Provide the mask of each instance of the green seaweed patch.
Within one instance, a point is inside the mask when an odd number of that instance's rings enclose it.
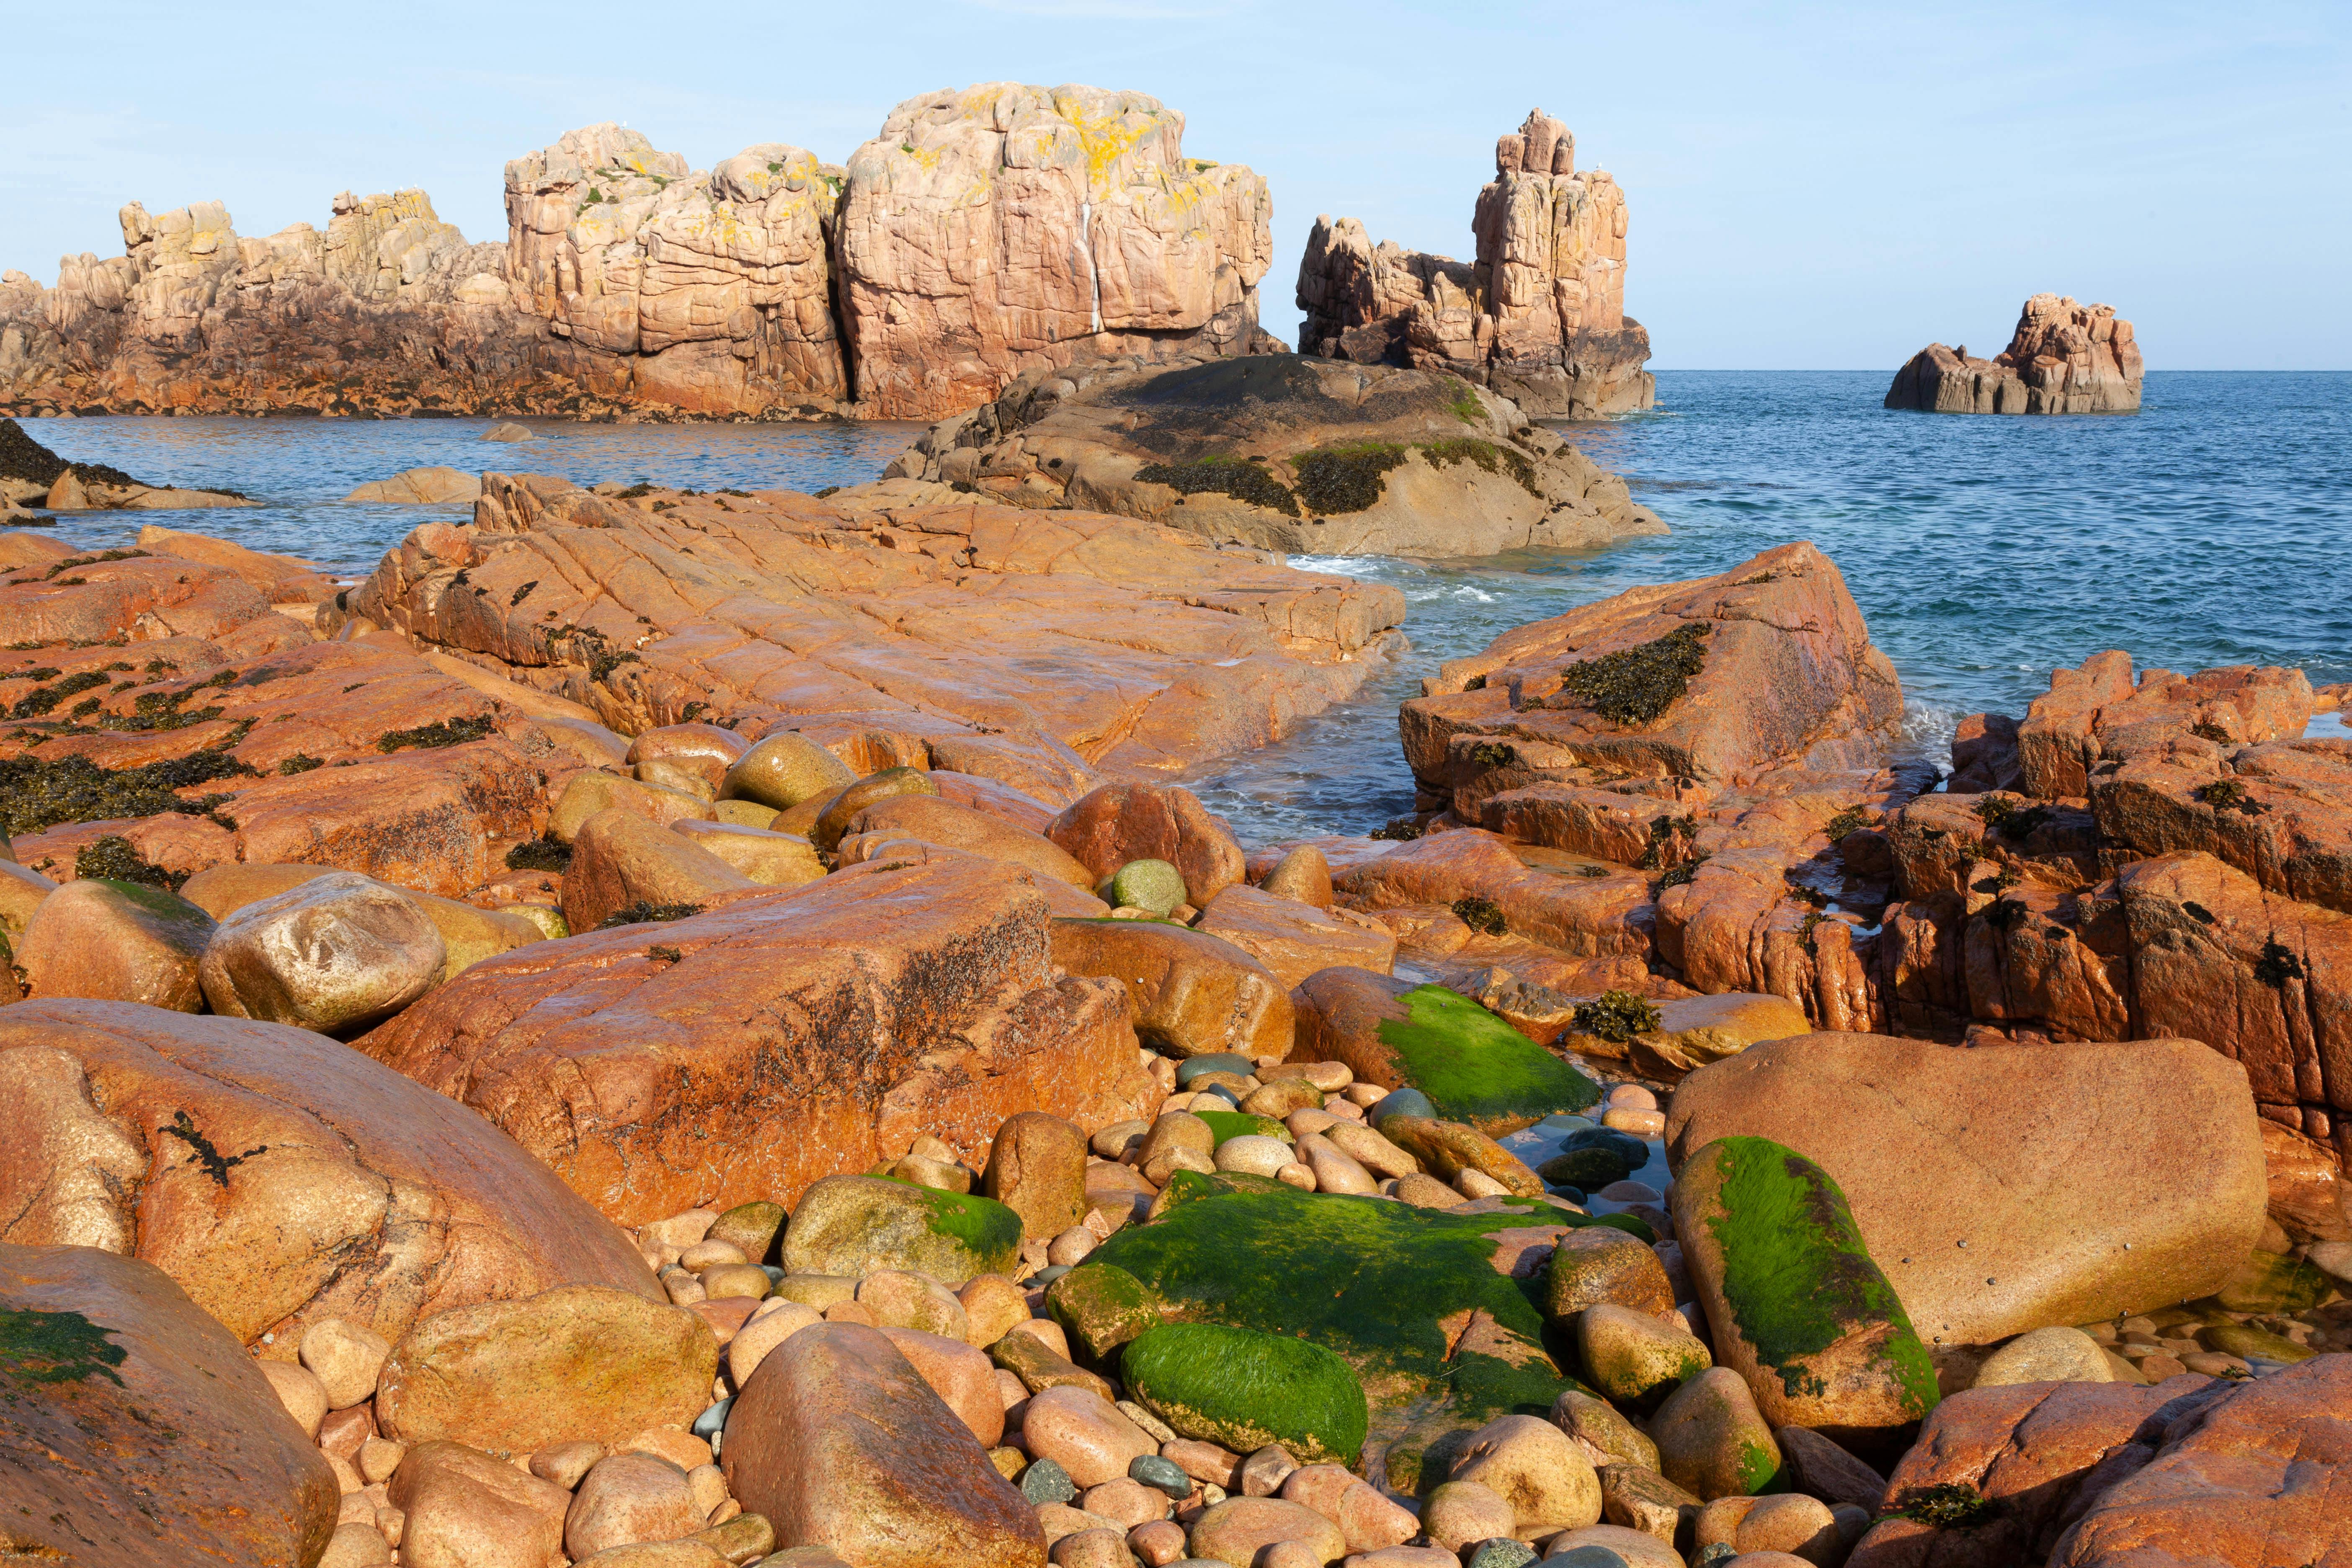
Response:
[[[1781,1459],[1771,1448],[1760,1444],[1747,1441],[1741,1445],[1738,1473],[1740,1493],[1754,1497],[1772,1489],[1780,1479],[1782,1467]],[[1695,1375],[1695,1369],[1686,1367],[1685,1376]]]
[[[955,1242],[978,1259],[1007,1261],[1017,1257],[1024,1234],[1019,1214],[1002,1203],[976,1194],[965,1194],[919,1186],[915,1189],[923,1194],[928,1212],[925,1227],[932,1234]]]
[[[1490,474],[1506,475],[1539,500],[1548,499],[1538,483],[1533,464],[1519,451],[1472,437],[1458,437],[1426,445],[1422,449],[1426,459],[1434,467],[1448,467],[1467,462]]]
[[[1193,1110],[1190,1112],[1208,1124],[1218,1146],[1235,1137],[1255,1135],[1275,1137],[1286,1142],[1295,1142],[1285,1124],[1273,1119],[1247,1112]]]
[[[1800,1153],[1769,1139],[1740,1136],[1716,1142],[1717,1213],[1706,1222],[1723,1257],[1721,1289],[1738,1331],[1755,1349],[1759,1365],[1778,1372],[1789,1396],[1818,1396],[1827,1390],[1808,1359],[1835,1345],[1857,1325],[1885,1322],[1891,1330],[1879,1352],[1906,1393],[1912,1414],[1925,1415],[1938,1401],[1938,1384],[1929,1354],[1918,1338],[1895,1289],[1868,1253],[1842,1190],[1826,1172]]]
[[[1578,1112],[1598,1102],[1600,1088],[1583,1074],[1540,1047],[1480,1005],[1443,986],[1429,984],[1408,991],[1397,999],[1408,1016],[1381,1021],[1378,1037],[1391,1050],[1404,1083],[1425,1093],[1444,1119],[1468,1122],[1493,1135],[1497,1128],[1512,1131],[1558,1111]]]
[[[228,802],[233,796],[216,793],[191,801],[175,792],[226,778],[255,775],[255,769],[223,752],[199,751],[189,755],[132,768],[107,770],[79,755],[48,762],[28,757],[0,759],[0,830],[14,836],[33,834],[66,823],[152,816],[170,813],[201,816]]]
[[[20,1387],[53,1385],[102,1377],[122,1387],[122,1378],[113,1370],[127,1361],[128,1351],[110,1339],[110,1332],[76,1310],[51,1311],[0,1307],[0,1373]]]
[[[1138,469],[1133,477],[1139,482],[1166,485],[1182,495],[1219,493],[1292,517],[1301,516],[1298,500],[1290,489],[1256,464],[1222,456],[1213,456],[1187,464],[1151,463]]]
[[[1333,515],[1366,510],[1381,500],[1387,473],[1405,461],[1408,448],[1393,443],[1360,442],[1308,451],[1293,459],[1299,496],[1313,513]]]
[[[1352,1195],[1302,1193],[1268,1179],[1173,1173],[1151,1222],[1115,1233],[1092,1257],[1132,1273],[1160,1296],[1171,1320],[1213,1323],[1303,1339],[1336,1352],[1355,1368],[1388,1436],[1437,1402],[1458,1425],[1475,1425],[1507,1413],[1543,1415],[1569,1382],[1544,1350],[1539,1278],[1516,1281],[1495,1268],[1496,1232],[1538,1223],[1576,1227],[1595,1222],[1531,1200],[1500,1214],[1459,1215]],[[1465,1343],[1465,1331],[1475,1321],[1480,1332]]]
[[[1368,1437],[1369,1408],[1363,1385],[1344,1359],[1310,1341],[1219,1324],[1185,1323],[1154,1328],[1128,1344],[1121,1358],[1125,1381],[1137,1400],[1181,1435],[1245,1454],[1278,1443],[1304,1462],[1353,1464]]]
[[[1658,718],[1687,692],[1689,679],[1702,672],[1708,624],[1693,621],[1651,642],[1570,665],[1562,671],[1563,691],[1612,723],[1643,724]]]

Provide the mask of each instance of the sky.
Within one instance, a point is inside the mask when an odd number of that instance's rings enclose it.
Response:
[[[1627,310],[1650,328],[1657,368],[1891,369],[1931,340],[1997,350],[2028,295],[2045,289],[2110,303],[2133,321],[2151,369],[2352,368],[2352,5],[2333,4],[1823,5],[1407,5],[1282,0],[899,0],[893,5],[509,5],[415,0],[398,6],[184,5],[87,0],[27,9],[7,26],[12,66],[0,109],[0,264],[52,283],[61,253],[121,254],[118,207],[223,200],[245,235],[327,220],[333,195],[421,186],[471,240],[503,238],[502,163],[581,124],[619,120],[702,169],[751,143],[786,141],[842,162],[902,99],[993,79],[1145,90],[1186,113],[1188,155],[1252,165],[1270,182],[1276,254],[1260,291],[1266,327],[1295,341],[1297,261],[1317,214],[1356,216],[1376,239],[1468,258],[1470,214],[1497,138],[1539,105],[1575,132],[1580,166],[1610,169],[1631,204]]]

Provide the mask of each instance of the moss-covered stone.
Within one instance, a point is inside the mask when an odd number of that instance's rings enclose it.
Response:
[[[1539,1175],[1548,1184],[1593,1190],[1626,1179],[1635,1168],[1616,1151],[1603,1146],[1565,1150],[1537,1167]]]
[[[2202,1328],[2198,1334],[2199,1342],[2210,1351],[2252,1360],[2258,1359],[2289,1364],[2308,1359],[2315,1352],[2280,1335],[2246,1324],[2231,1322]]]
[[[1219,493],[1292,517],[1300,516],[1298,502],[1292,491],[1255,462],[1240,460],[1223,455],[1213,455],[1187,464],[1150,463],[1137,469],[1134,478],[1139,482],[1165,485],[1183,495]]]
[[[787,1215],[782,1205],[764,1200],[755,1200],[737,1205],[720,1214],[712,1225],[707,1237],[737,1247],[751,1263],[766,1263],[775,1253],[777,1240],[785,1226]]]
[[[1255,1135],[1275,1137],[1286,1142],[1295,1141],[1284,1123],[1267,1117],[1237,1110],[1202,1110],[1197,1101],[1190,1112],[1209,1125],[1217,1145],[1222,1145],[1232,1138]]]
[[[1131,1273],[1108,1263],[1086,1262],[1054,1281],[1046,1292],[1046,1311],[1061,1326],[1072,1342],[1097,1362],[1161,1324],[1160,1299]]]
[[[1345,1359],[1307,1340],[1218,1324],[1187,1323],[1154,1328],[1128,1345],[1121,1360],[1126,1384],[1135,1398],[1180,1435],[1246,1454],[1276,1443],[1306,1462],[1352,1464],[1363,1449],[1368,1429],[1368,1404],[1362,1384]]]
[[[2226,1311],[2297,1313],[2319,1305],[2335,1287],[2332,1279],[2310,1262],[2255,1250],[2211,1300]]]
[[[1711,1368],[1712,1359],[1704,1342],[1662,1319],[1631,1308],[1602,1302],[1583,1310],[1576,1319],[1575,1331],[1580,1361],[1586,1379],[1612,1400],[1627,1408],[1645,1411],[1654,1408],[1676,1388]]]
[[[1765,1138],[1734,1137],[1710,1142],[1688,1158],[1674,1186],[1676,1229],[1713,1331],[1717,1360],[1742,1374],[1772,1426],[1798,1425],[1822,1431],[1851,1447],[1879,1452],[1903,1441],[1938,1400],[1936,1372],[1898,1298],[1861,1239],[1843,1194],[1824,1170],[1791,1149]]]
[[[926,1188],[894,1179],[846,1175],[824,1178],[806,1190],[786,1229],[782,1261],[786,1272],[860,1277],[882,1268],[924,1272],[955,1288],[982,1273],[1011,1273],[1017,1265],[1022,1237],[1021,1218],[1010,1207],[987,1198]]]
[[[1266,1178],[1180,1172],[1172,1175],[1148,1224],[1115,1234],[1093,1256],[1131,1272],[1162,1298],[1171,1319],[1215,1323],[1303,1339],[1335,1352],[1357,1370],[1371,1405],[1374,1439],[1387,1447],[1391,1479],[1409,1488],[1421,1456],[1412,1434],[1474,1427],[1500,1414],[1545,1415],[1569,1382],[1545,1347],[1538,1270],[1515,1279],[1507,1272],[1522,1241],[1596,1222],[1524,1199],[1496,1200],[1501,1212],[1465,1215],[1356,1196],[1302,1193]]]
[[[1169,861],[1147,858],[1128,862],[1112,874],[1102,889],[1102,897],[1115,907],[1140,909],[1157,916],[1166,916],[1186,900],[1186,889],[1181,873]]]
[[[1445,987],[1404,981],[1359,969],[1333,968],[1312,974],[1297,989],[1298,1051],[1314,1058],[1345,1062],[1358,1079],[1388,1088],[1392,1094],[1372,1110],[1375,1121],[1400,1111],[1467,1123],[1493,1136],[1517,1131],[1552,1113],[1579,1111],[1598,1102],[1599,1086],[1477,1004]],[[1404,1091],[1415,1091],[1426,1110],[1389,1103]]]

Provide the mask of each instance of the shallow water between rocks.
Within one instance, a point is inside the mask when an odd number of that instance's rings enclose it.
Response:
[[[1409,599],[1411,651],[1377,668],[1360,693],[1274,745],[1200,769],[1191,784],[1250,842],[1369,828],[1411,808],[1412,786],[1396,740],[1395,710],[1442,661],[1477,650],[1502,631],[1640,584],[1710,574],[1789,539],[1811,539],[1835,561],[1906,689],[1909,746],[1939,761],[1958,716],[1986,707],[2021,714],[2052,668],[2110,647],[2179,671],[2245,661],[2302,666],[2316,685],[2352,679],[2352,374],[2151,373],[2139,415],[2058,418],[1936,416],[1883,410],[1884,373],[1660,372],[1655,413],[1560,428],[1669,523],[1675,532],[1594,552],[1535,552],[1451,563],[1296,557],[1294,564],[1395,583]],[[214,534],[362,574],[418,522],[464,509],[348,505],[335,500],[361,482],[433,464],[698,488],[817,488],[872,479],[920,429],[912,424],[591,426],[534,421],[530,443],[484,443],[488,420],[352,421],[110,417],[23,421],[29,434],[69,459],[109,463],[152,482],[237,489],[264,503],[252,509],[77,515],[58,530],[76,545],[120,546],[148,521]],[[2330,715],[2313,732],[2346,733]]]

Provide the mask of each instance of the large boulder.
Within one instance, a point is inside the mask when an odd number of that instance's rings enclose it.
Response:
[[[2267,1196],[2263,1149],[2244,1069],[2194,1041],[1953,1047],[1866,1035],[1813,1034],[1757,1046],[1691,1074],[1674,1096],[1666,1130],[1668,1159],[1678,1172],[1717,1138],[1762,1137],[1788,1146],[1818,1165],[1846,1196],[1862,1239],[1926,1342],[1948,1345],[1984,1343],[2045,1325],[2088,1322],[2210,1294],[2229,1279],[2261,1234]],[[2191,1189],[2175,1179],[2184,1167],[2201,1173]]]
[[[1181,1058],[1230,1053],[1286,1060],[1292,1053],[1295,1018],[1288,992],[1273,973],[1248,953],[1215,936],[1163,921],[1066,917],[1053,921],[1053,962],[1074,975],[1097,976],[1120,983],[1131,998],[1135,1033],[1162,1053]]]
[[[1990,361],[1937,342],[1917,353],[1899,370],[1883,402],[1885,408],[1967,414],[2050,414],[2135,412],[2140,407],[2144,364],[2131,324],[2105,304],[2079,305],[2073,298],[2041,292],[2026,300],[2009,346]]]
[[[988,1197],[944,1191],[892,1179],[845,1174],[826,1177],[811,1185],[794,1205],[782,1245],[782,1260],[787,1272],[857,1279],[878,1270],[912,1270],[957,1288],[982,1274],[1011,1274],[1018,1262],[1024,1227],[1020,1214]]]
[[[191,1014],[203,1009],[198,967],[215,930],[203,910],[161,888],[93,878],[79,879],[42,898],[16,947],[15,961],[22,968],[27,994],[37,996],[76,997],[139,1004]]]
[[[1134,860],[1154,859],[1174,866],[1184,880],[1186,900],[1196,908],[1205,908],[1220,892],[1244,879],[1246,860],[1227,825],[1205,809],[1190,791],[1174,785],[1106,784],[1069,805],[1044,831],[1099,883]]]
[[[1892,663],[1876,647],[1837,568],[1811,543],[1779,545],[1717,576],[1635,589],[1506,633],[1481,653],[1444,664],[1430,695],[1405,702],[1400,721],[1407,756],[1421,787],[1464,819],[1477,822],[1486,795],[1539,782],[1570,784],[1688,779],[1711,794],[1786,767],[1822,771],[1874,765],[1902,721],[1902,692]]]
[[[883,1332],[854,1323],[827,1323],[793,1334],[762,1360],[730,1409],[722,1460],[730,1490],[745,1510],[769,1520],[781,1549],[826,1548],[862,1568],[925,1568],[946,1561],[985,1568],[1044,1568],[1046,1543],[1034,1509],[995,1468],[971,1432]]]
[[[889,112],[878,134],[850,155],[842,205],[833,222],[840,310],[863,407],[877,417],[938,417],[990,399],[1024,369],[1131,354],[1157,359],[1173,348],[1248,354],[1258,338],[1256,287],[1272,257],[1265,181],[1243,164],[1185,159],[1183,116],[1142,93],[998,82],[907,100]]]
[[[1448,371],[1516,399],[1532,416],[1585,419],[1649,408],[1654,400],[1654,378],[1643,368],[1651,350],[1647,331],[1623,311],[1629,211],[1623,191],[1606,171],[1577,169],[1575,138],[1563,123],[1537,109],[1496,144],[1495,177],[1477,193],[1473,225],[1477,247],[1472,263],[1370,240],[1360,220],[1317,218],[1298,271],[1299,352],[1362,364],[1386,363]]]
[[[410,1004],[441,980],[449,954],[437,927],[420,905],[403,891],[357,873],[334,871],[241,906],[228,913],[205,946],[200,974],[212,1011],[226,1016],[257,1019],[333,1034],[364,1029]]]
[[[1037,1109],[1092,1126],[1121,1119],[1156,1090],[1139,1069],[1124,989],[1107,981],[1053,977],[1046,905],[982,859],[891,869],[887,862],[845,870],[803,889],[761,894],[689,918],[535,945],[482,963],[358,1043],[370,1055],[479,1110],[608,1215],[631,1224],[765,1197],[795,1205],[803,1188],[825,1175],[874,1169],[929,1132],[977,1163],[997,1126],[1014,1110]]]
[[[445,1439],[506,1452],[528,1452],[583,1438],[613,1447],[651,1426],[688,1426],[707,1405],[719,1352],[711,1325],[690,1310],[609,1288],[565,1286],[528,1298],[492,1301],[437,1313],[416,1323],[393,1349],[377,1382],[374,1415],[384,1435],[408,1444]]]
[[[89,1246],[0,1246],[0,1495],[7,1554],[21,1562],[70,1563],[251,1563],[298,1566],[316,1562],[337,1526],[339,1486],[324,1454],[308,1439],[241,1343],[157,1268]]]
[[[317,1033],[265,1023],[184,1016],[121,1004],[36,1000],[0,1009],[0,1070],[16,1134],[0,1145],[0,1241],[97,1247],[153,1263],[245,1343],[271,1337],[271,1354],[290,1359],[310,1324],[336,1317],[397,1342],[421,1316],[572,1284],[608,1286],[657,1302],[663,1292],[627,1238],[481,1117]]]

